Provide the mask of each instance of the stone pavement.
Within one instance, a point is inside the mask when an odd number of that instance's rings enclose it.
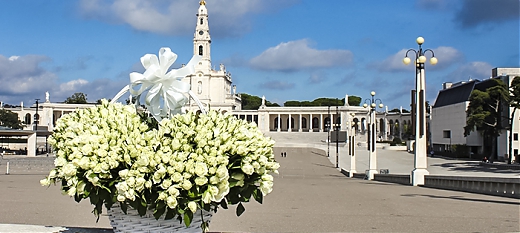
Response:
[[[326,157],[326,143],[321,142],[319,135],[281,134],[274,136],[277,141],[275,152],[277,159],[281,164],[280,175],[276,176],[274,191],[264,198],[263,206],[254,202],[246,204],[246,212],[240,217],[236,217],[233,209],[221,210],[213,217],[210,230],[214,232],[452,232],[456,231],[467,232],[519,232],[520,202],[515,199],[386,183],[345,178],[335,167],[335,147],[330,150],[331,157]],[[61,195],[58,186],[40,187],[39,182],[43,175],[28,174],[18,175],[6,175],[0,170],[0,232],[111,232],[108,216],[102,216],[97,224],[91,212],[93,207],[86,201],[77,204],[70,197]],[[447,173],[492,176],[518,177],[518,171],[481,171],[462,161],[430,158],[430,173],[438,174]],[[409,174],[413,166],[413,156],[405,152],[378,150],[379,168],[389,168],[391,173]],[[368,164],[368,153],[362,156],[364,148],[358,147],[358,172],[365,170],[363,163]],[[349,160],[340,158],[340,165],[345,168],[349,168]],[[297,147],[313,144],[320,149],[302,149]],[[282,159],[279,155],[283,151],[287,152],[287,157]]]

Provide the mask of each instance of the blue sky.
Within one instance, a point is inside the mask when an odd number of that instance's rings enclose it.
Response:
[[[426,63],[427,100],[433,102],[443,83],[489,78],[493,67],[519,67],[520,0],[348,0],[207,0],[212,46],[212,63],[216,68],[222,62],[231,73],[238,92],[267,97],[269,101],[282,104],[288,100],[311,100],[322,97],[344,98],[346,94],[369,98],[372,90],[390,109],[402,106],[409,110],[410,90],[415,87],[414,65],[405,66],[401,61],[407,48],[418,48],[415,40],[419,35],[425,38],[424,48],[432,49],[440,62],[435,66]],[[47,90],[53,102],[61,102],[76,92],[86,93],[90,102],[102,98],[112,98],[128,81],[128,73],[141,70],[140,57],[148,53],[157,54],[160,47],[169,47],[179,55],[176,65],[186,63],[191,58],[198,0],[73,0],[69,1],[12,0],[3,2],[0,11],[0,102],[19,105],[22,100],[26,106],[34,103],[35,98],[44,99]]]

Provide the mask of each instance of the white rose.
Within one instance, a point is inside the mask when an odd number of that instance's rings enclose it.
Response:
[[[271,181],[262,181],[260,184],[260,189],[262,193],[264,196],[268,194],[272,191],[273,186],[273,182]]]
[[[196,178],[195,179],[195,183],[197,186],[201,186],[205,185],[208,181],[209,180],[205,177],[198,177]]]
[[[207,175],[208,171],[207,165],[204,163],[197,163],[195,166],[195,174],[196,174],[201,177]]]
[[[190,190],[192,187],[192,183],[188,180],[184,180],[182,184],[181,185],[182,188],[186,190]]]
[[[246,174],[250,175],[253,174],[254,170],[254,167],[252,165],[248,164],[245,164],[241,166],[241,170]]]
[[[67,192],[68,195],[70,196],[74,196],[76,193],[76,188],[74,187],[70,187],[70,188]]]
[[[166,198],[166,202],[169,208],[173,208],[172,209],[176,207],[177,206],[177,202],[176,198],[170,196]]]
[[[197,204],[194,202],[192,201],[188,203],[188,208],[192,211],[190,212],[195,213],[197,210]]]
[[[168,196],[169,195],[165,192],[160,192],[158,198],[160,200],[165,200]]]
[[[208,191],[210,190],[207,190],[203,193],[202,198],[203,202],[207,204],[211,202],[212,196],[210,192]]]
[[[117,197],[117,200],[120,202],[124,202],[126,199],[124,195],[119,194]]]
[[[40,180],[40,184],[43,186],[49,186],[51,183],[49,179],[45,178],[45,179]]]

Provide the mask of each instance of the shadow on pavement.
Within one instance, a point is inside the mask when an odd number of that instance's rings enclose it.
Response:
[[[519,170],[505,168],[489,167],[484,167],[479,165],[479,162],[471,161],[458,161],[460,162],[456,162],[437,164],[431,164],[430,166],[434,166],[439,167],[446,168],[451,171],[462,171],[483,172],[495,173],[512,174],[520,174]]]
[[[514,205],[520,205],[520,201],[508,201],[496,200],[480,199],[470,198],[459,196],[440,196],[436,195],[420,194],[403,194],[400,196],[407,197],[426,197],[438,199],[450,199],[468,201],[478,202],[493,203],[503,204]]]
[[[113,231],[112,229],[96,228],[89,228],[71,227],[66,227],[67,229],[63,231],[60,231],[60,233],[113,233]]]

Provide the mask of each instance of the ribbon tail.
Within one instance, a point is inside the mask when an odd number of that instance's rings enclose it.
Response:
[[[113,104],[114,103],[123,95],[128,91],[129,91],[130,88],[129,85],[127,85],[120,91],[118,91],[120,92],[116,94],[110,102],[111,103]]]

